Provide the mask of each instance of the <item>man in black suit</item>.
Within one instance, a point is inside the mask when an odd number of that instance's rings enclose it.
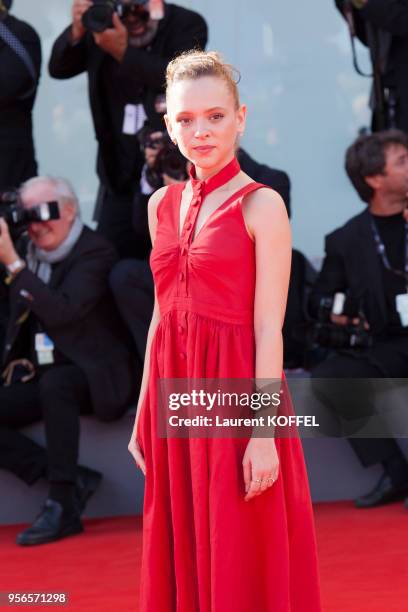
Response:
[[[335,0],[337,8],[344,14],[346,6],[349,5],[354,23],[356,35],[364,45],[369,45],[382,83],[385,104],[384,113],[380,112],[378,96],[374,86],[372,99],[373,113],[373,130],[395,127],[408,132],[408,82],[407,75],[408,55],[408,0]],[[384,119],[385,123],[381,124]]]
[[[318,396],[341,418],[346,429],[350,426],[350,434],[359,432],[359,423],[365,423],[375,414],[373,390],[369,379],[382,378],[408,378],[408,296],[407,292],[408,272],[408,231],[405,216],[408,188],[408,138],[402,131],[390,130],[359,137],[348,150],[346,156],[346,169],[349,177],[362,200],[368,204],[367,209],[327,236],[325,245],[326,255],[310,300],[311,311],[316,315],[324,300],[340,293],[347,295],[351,310],[346,314],[332,312],[329,319],[337,326],[358,325],[373,337],[372,346],[337,349],[313,370],[314,388]],[[385,471],[374,490],[358,498],[355,503],[359,507],[370,507],[408,496],[408,464],[395,439],[389,436],[365,438],[350,437],[349,442],[364,467],[381,463]],[[346,384],[327,381],[326,385],[324,379],[359,379]],[[350,388],[350,393],[344,394],[346,388]],[[362,313],[366,320],[363,325]]]
[[[26,23],[15,18],[7,12],[11,5],[11,0],[0,0],[0,192],[19,186],[23,181],[37,174],[37,166],[35,158],[32,130],[32,112],[37,90],[41,67],[41,49],[40,40],[34,29]]]
[[[127,335],[109,291],[108,276],[117,258],[109,242],[82,224],[77,199],[69,184],[61,179],[38,177],[23,184],[20,195],[23,207],[30,208],[44,202],[57,201],[61,219],[29,224],[27,248],[18,253],[11,239],[5,219],[0,219],[0,262],[8,272],[1,290],[9,295],[10,316],[3,359],[3,384],[0,388],[0,467],[10,471],[30,485],[42,477],[47,477],[50,483],[49,495],[39,516],[31,527],[18,536],[17,542],[22,545],[33,545],[51,541],[82,531],[80,516],[87,499],[97,487],[101,475],[86,468],[77,468],[80,413],[93,413],[102,421],[110,421],[121,416],[135,399],[137,392],[134,377],[135,361],[128,346]],[[18,429],[44,419],[47,445],[46,450],[21,433]]]
[[[123,0],[121,4],[126,9],[121,19],[117,14],[113,14],[113,26],[101,33],[94,33],[85,29],[82,19],[92,5],[91,0],[73,0],[73,23],[59,36],[54,45],[49,65],[50,74],[55,78],[67,79],[86,71],[88,75],[90,103],[96,135],[99,146],[97,168],[100,184],[96,214],[99,223],[98,229],[114,243],[121,257],[136,257],[134,235],[132,227],[132,202],[138,187],[143,161],[136,135],[147,117],[151,123],[159,123],[164,97],[165,70],[169,61],[180,52],[196,47],[204,48],[207,40],[207,27],[203,18],[193,11],[157,0],[149,3],[145,0]]]

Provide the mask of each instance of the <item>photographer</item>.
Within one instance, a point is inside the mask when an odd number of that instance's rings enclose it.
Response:
[[[356,35],[364,45],[369,46],[374,73],[372,101],[373,119],[372,126],[374,130],[396,127],[408,132],[408,80],[406,72],[406,68],[408,61],[408,0],[335,0],[336,6],[347,19],[351,21]]]
[[[147,118],[152,122],[159,122],[162,108],[166,65],[173,57],[183,51],[196,47],[204,48],[207,40],[207,27],[203,18],[193,11],[157,0],[118,0],[114,2],[107,0],[74,0],[72,10],[72,23],[55,42],[49,65],[50,74],[55,78],[67,79],[86,71],[88,73],[90,102],[96,134],[99,146],[97,168],[100,184],[96,212],[99,230],[114,243],[121,257],[137,256],[131,222],[133,198],[139,182],[143,161],[137,141],[137,134]]]
[[[32,130],[32,111],[36,96],[41,67],[41,50],[40,39],[35,31],[30,25],[11,16],[8,11],[11,5],[11,0],[0,0],[0,191],[6,190],[16,185],[20,185],[23,181],[37,174],[37,166],[35,158]]]
[[[101,475],[89,469],[77,466],[79,438],[79,413],[92,413],[105,422],[120,417],[135,398],[137,390],[134,380],[135,363],[127,344],[127,333],[118,314],[108,287],[109,274],[117,259],[112,247],[105,239],[83,225],[79,216],[79,203],[67,181],[40,176],[25,183],[20,192],[21,205],[27,215],[40,210],[44,220],[44,209],[58,204],[59,218],[33,222],[28,218],[28,244],[15,247],[9,233],[15,229],[0,216],[0,262],[7,272],[2,291],[8,294],[11,313],[7,332],[0,397],[0,467],[11,471],[29,485],[46,476],[50,483],[48,499],[33,525],[17,537],[19,545],[33,545],[48,542],[82,531],[80,516],[87,500],[97,487]],[[46,435],[46,450],[21,433],[18,429],[44,419]]]
[[[314,389],[319,398],[337,414],[346,428],[362,422],[366,423],[374,414],[374,395],[370,378],[404,378],[408,376],[408,308],[407,304],[408,260],[408,223],[406,219],[406,210],[408,186],[408,138],[402,131],[390,130],[360,137],[349,147],[346,156],[346,171],[361,199],[368,204],[367,210],[354,217],[343,226],[326,236],[326,256],[310,300],[310,311],[321,320],[317,325],[316,339],[318,343],[332,349],[328,358],[312,371]],[[408,464],[395,440],[391,437],[377,438],[364,438],[350,437],[349,441],[363,466],[382,464],[384,472],[375,489],[355,500],[356,507],[370,507],[393,501],[408,495]],[[338,293],[347,294],[346,309],[326,307]],[[322,322],[321,313],[328,312],[328,322]],[[352,392],[344,393],[345,383]],[[325,383],[324,379],[343,379],[343,381],[329,380]],[[387,435],[385,425],[381,432]]]

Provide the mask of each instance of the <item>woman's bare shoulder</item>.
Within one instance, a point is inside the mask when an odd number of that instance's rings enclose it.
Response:
[[[149,199],[148,204],[149,209],[153,211],[156,211],[158,206],[160,202],[164,197],[165,196],[168,189],[168,186],[164,186],[152,193]]]
[[[258,224],[268,223],[275,223],[279,220],[284,221],[288,220],[287,210],[284,201],[278,192],[268,187],[261,187],[246,195],[243,202],[243,210],[247,223],[251,226]]]

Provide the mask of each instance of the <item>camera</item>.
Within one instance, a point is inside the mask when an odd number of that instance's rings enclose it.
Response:
[[[164,185],[163,174],[178,182],[184,181],[187,177],[186,160],[176,147],[175,147],[171,141],[163,145],[163,146],[159,151],[152,167],[146,169],[146,178],[151,187],[156,189]]]
[[[373,345],[373,338],[367,331],[365,327],[366,319],[362,308],[361,301],[349,296],[344,296],[341,312],[337,309],[333,308],[337,296],[328,296],[320,298],[317,315],[317,321],[311,321],[301,326],[303,328],[297,330],[296,337],[307,344],[310,348],[318,346],[323,348],[336,349],[346,349],[367,348]],[[331,315],[335,310],[337,314],[343,314],[351,319],[359,317],[359,324],[354,324],[350,323],[346,325],[342,326],[336,324],[331,321]]]
[[[188,176],[187,171],[187,161],[177,148],[173,143],[166,132],[161,133],[150,126],[146,125],[138,132],[138,138],[143,154],[147,148],[158,151],[156,157],[152,166],[146,165],[146,172],[145,177],[152,189],[157,189],[164,185],[163,174],[178,182],[185,180]]]
[[[28,229],[29,224],[34,222],[39,223],[59,219],[60,215],[58,202],[54,201],[41,203],[28,209],[24,208],[19,196],[19,192],[15,190],[4,192],[0,192],[0,217],[4,218],[8,225],[12,239],[15,240]]]
[[[113,27],[113,23],[112,18],[114,13],[117,13],[120,18],[124,19],[131,14],[138,15],[139,18],[147,22],[150,16],[146,6],[149,0],[129,0],[127,3],[122,0],[93,0],[93,5],[82,15],[82,22],[85,28],[92,32],[99,33]]]

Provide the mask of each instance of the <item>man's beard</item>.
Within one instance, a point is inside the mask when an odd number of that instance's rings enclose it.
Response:
[[[138,48],[147,46],[152,42],[156,35],[158,28],[159,20],[149,19],[146,25],[146,30],[142,34],[134,36],[129,33],[129,43],[130,45]]]

